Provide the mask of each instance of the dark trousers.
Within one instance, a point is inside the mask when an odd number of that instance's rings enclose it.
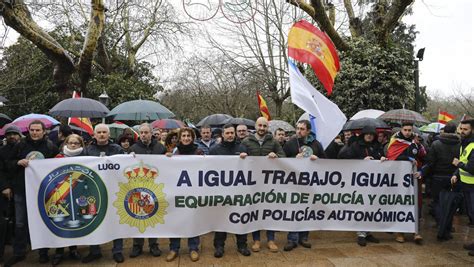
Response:
[[[133,238],[133,245],[136,246],[143,247],[145,240],[144,238]],[[148,238],[148,244],[150,248],[154,245],[158,245],[157,240],[157,238]]]
[[[214,237],[214,246],[215,248],[219,247],[223,247],[225,246],[225,242],[227,237],[227,233],[225,232],[215,232]],[[237,243],[237,247],[240,248],[246,248],[247,246],[247,234],[236,234]]]
[[[439,222],[440,218],[439,219],[440,213],[440,207],[439,198],[440,192],[445,191],[449,191],[451,188],[451,176],[437,176],[433,175],[432,178],[431,189],[432,205],[434,213],[434,216],[437,222]]]
[[[27,216],[26,197],[20,194],[14,194],[15,210],[15,215],[16,219],[15,224],[15,237],[13,241],[13,254],[16,256],[22,256],[26,255],[26,251],[28,240],[28,223]],[[41,254],[41,249],[40,252]]]
[[[6,199],[2,196],[0,196],[0,258],[3,257],[4,253],[5,244],[7,240],[7,226],[6,215],[8,204],[7,199]]]
[[[463,191],[464,200],[466,209],[466,212],[469,218],[471,224],[474,223],[474,191]]]

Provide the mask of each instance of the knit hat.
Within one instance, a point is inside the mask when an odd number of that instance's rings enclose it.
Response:
[[[5,135],[6,135],[10,133],[15,133],[19,135],[21,135],[21,131],[20,128],[15,125],[11,125],[7,127],[5,131]]]

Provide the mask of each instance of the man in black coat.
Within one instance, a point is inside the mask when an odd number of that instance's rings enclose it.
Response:
[[[302,120],[297,123],[296,130],[296,136],[292,138],[284,145],[283,149],[287,157],[300,158],[309,158],[312,160],[316,160],[318,158],[326,158],[324,150],[320,142],[315,139],[311,134],[311,123],[307,120]],[[306,248],[311,248],[311,243],[308,242],[309,231],[303,231],[301,232],[289,232],[287,238],[288,241],[284,248],[285,251],[290,251],[297,247],[298,244]]]
[[[94,139],[92,143],[83,151],[86,156],[93,156],[97,157],[110,156],[118,154],[124,154],[123,150],[120,146],[109,141],[110,135],[110,131],[108,126],[104,124],[97,124],[94,129]],[[118,264],[124,261],[124,258],[122,253],[123,249],[123,239],[117,239],[113,241],[113,246],[112,250],[113,258]],[[82,263],[88,263],[96,260],[101,258],[102,256],[101,250],[99,245],[91,245],[90,250],[88,255],[82,259]]]
[[[6,144],[0,147],[0,190],[1,194],[0,199],[0,259],[2,259],[4,254],[4,248],[6,240],[7,234],[7,222],[4,216],[8,211],[9,202],[13,200],[12,179],[15,174],[8,169],[6,165],[7,161],[14,157],[13,150],[15,145],[20,141],[21,135],[20,129],[14,125],[8,126],[5,131]]]
[[[139,128],[139,139],[136,143],[132,145],[130,149],[131,153],[140,154],[149,154],[147,155],[155,154],[153,155],[159,154],[164,155],[166,152],[166,148],[161,143],[156,140],[152,138],[152,130],[151,126],[147,123],[142,123]],[[131,258],[135,258],[142,254],[143,250],[144,240],[143,238],[133,238],[133,244],[132,251],[130,255]],[[157,242],[157,238],[149,238],[148,241],[150,253],[155,257],[161,256],[161,250],[160,250]]]
[[[28,227],[27,214],[25,186],[28,186],[25,182],[25,168],[27,168],[30,160],[37,160],[47,158],[54,158],[59,152],[58,148],[45,136],[46,128],[42,121],[36,120],[30,123],[28,129],[28,136],[15,145],[12,152],[12,159],[7,161],[7,167],[11,172],[15,174],[14,180],[12,184],[14,195],[16,224],[15,225],[15,236],[13,244],[13,257],[6,262],[4,266],[11,266],[26,259],[26,249],[28,241]],[[39,260],[40,264],[49,262],[48,249],[39,249],[40,256]]]
[[[226,124],[223,128],[223,138],[221,143],[217,144],[210,149],[209,155],[239,156],[244,159],[247,155],[247,150],[245,146],[236,141],[235,134],[235,130],[232,124]],[[214,243],[215,251],[214,255],[216,258],[220,258],[223,256],[224,252],[225,241],[227,236],[227,232],[215,232],[214,239]],[[244,256],[249,256],[251,253],[248,248],[247,241],[247,234],[236,234],[238,252]]]
[[[423,176],[431,178],[431,192],[433,212],[436,220],[439,221],[437,212],[439,209],[439,195],[441,191],[449,191],[451,187],[451,181],[450,181],[452,174],[456,171],[456,167],[452,163],[453,159],[459,157],[460,142],[460,138],[455,132],[457,128],[455,124],[450,122],[444,128],[444,132],[440,134],[439,138],[432,143],[430,150],[429,150],[425,159],[425,164],[422,169]]]
[[[370,126],[365,126],[362,130],[360,135],[347,149],[343,151],[339,154],[339,158],[344,159],[353,159],[376,160],[386,160],[383,156],[383,150],[382,146],[378,143],[376,129]],[[367,232],[361,231],[357,233],[357,243],[361,246],[367,246],[367,241],[375,243],[379,243],[379,240],[369,233]]]

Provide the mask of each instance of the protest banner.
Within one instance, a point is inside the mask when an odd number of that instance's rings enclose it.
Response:
[[[26,170],[26,187],[29,224],[32,248],[101,244],[118,238],[141,237],[189,237],[201,235],[213,231],[221,231],[241,234],[264,229],[283,231],[329,230],[350,231],[416,232],[418,216],[416,190],[412,175],[412,165],[408,162],[395,161],[331,160],[319,159],[313,162],[308,159],[252,157],[241,159],[237,157],[198,156],[172,157],[149,155],[118,155],[110,157],[79,157],[59,159],[33,160]]]

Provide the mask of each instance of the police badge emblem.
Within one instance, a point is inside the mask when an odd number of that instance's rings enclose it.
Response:
[[[167,214],[166,209],[169,205],[166,201],[166,196],[163,192],[164,184],[157,184],[153,181],[158,177],[158,170],[150,166],[144,164],[141,162],[137,165],[125,168],[124,172],[124,176],[128,179],[128,183],[119,183],[120,190],[117,194],[117,199],[113,204],[117,209],[117,213],[120,218],[120,224],[127,224],[133,227],[137,227],[142,234],[148,227],[153,227],[157,224],[164,224],[164,216]]]

